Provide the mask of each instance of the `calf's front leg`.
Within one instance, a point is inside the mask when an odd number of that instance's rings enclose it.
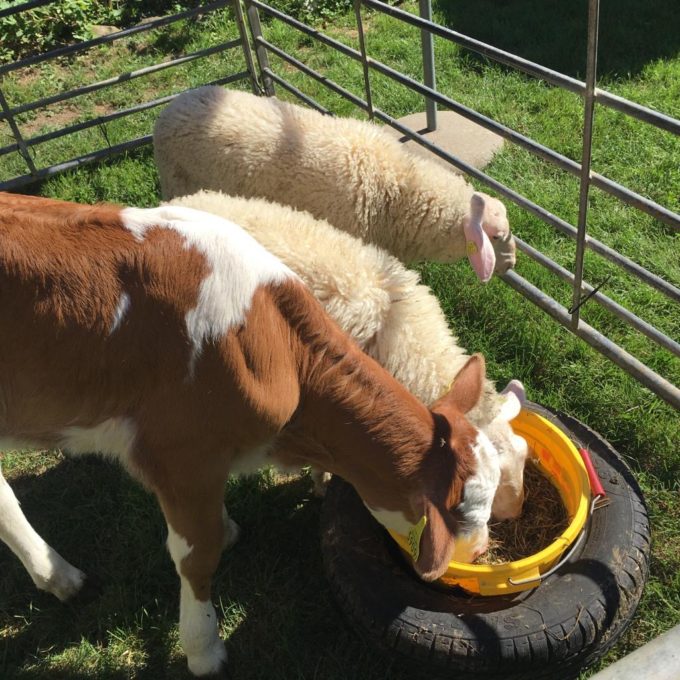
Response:
[[[180,641],[187,659],[189,669],[195,676],[227,677],[227,654],[218,632],[217,617],[211,601],[211,584],[223,547],[234,542],[237,535],[237,526],[227,516],[223,504],[224,484],[213,484],[210,489],[202,488],[187,488],[185,481],[179,491],[176,485],[170,494],[158,494],[168,527],[167,545],[180,579],[180,616],[179,627]]]
[[[68,600],[80,591],[86,579],[85,574],[70,564],[63,558],[40,537],[27,520],[14,493],[4,477],[0,467],[0,538],[22,562],[37,587],[53,594],[62,601]]]

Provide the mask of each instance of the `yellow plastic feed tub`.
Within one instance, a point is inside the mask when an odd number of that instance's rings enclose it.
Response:
[[[451,561],[447,571],[438,581],[448,586],[457,585],[472,593],[484,595],[503,595],[536,587],[540,582],[540,577],[548,571],[577,539],[583,530],[590,512],[591,491],[587,470],[578,450],[559,428],[541,416],[529,410],[523,410],[511,424],[515,433],[525,438],[529,447],[529,454],[537,461],[559,491],[570,519],[568,527],[554,542],[539,552],[523,559],[496,565],[476,565]],[[409,553],[407,537],[390,531],[391,535],[405,553]]]

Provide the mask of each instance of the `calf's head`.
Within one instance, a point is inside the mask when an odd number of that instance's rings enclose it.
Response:
[[[503,273],[515,266],[516,258],[516,246],[514,238],[511,233],[505,206],[501,201],[481,192],[474,192],[470,200],[470,209],[463,221],[463,225],[468,259],[481,282],[487,282],[491,277],[493,273]]]
[[[482,393],[485,369],[483,356],[475,354],[459,373],[448,393],[432,406],[431,410],[435,425],[432,445],[423,459],[419,473],[420,489],[409,498],[414,514],[420,520],[408,531],[414,566],[422,580],[430,581],[442,576],[451,560],[470,562],[488,548],[488,522],[494,497],[500,478],[500,466],[498,454],[485,434],[471,425],[463,415],[475,406]]]

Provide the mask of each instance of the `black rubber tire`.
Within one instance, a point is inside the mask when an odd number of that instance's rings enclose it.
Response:
[[[322,550],[326,573],[341,609],[359,635],[415,661],[423,676],[446,678],[460,677],[488,680],[570,679],[605,654],[631,622],[647,578],[650,552],[650,534],[648,517],[642,494],[629,468],[608,442],[576,419],[533,404],[529,407],[560,426],[577,445],[587,447],[611,504],[594,512],[583,548],[536,589],[514,595],[490,597],[471,596],[461,590],[444,590],[418,580],[384,529],[372,518],[351,486],[337,477],[330,481],[321,516]]]

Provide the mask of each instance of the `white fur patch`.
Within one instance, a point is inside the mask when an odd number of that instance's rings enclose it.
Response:
[[[381,525],[406,537],[414,524],[408,521],[402,512],[398,511],[391,511],[380,509],[373,509],[368,504],[364,503],[367,508],[372,515]]]
[[[118,459],[124,463],[130,456],[136,435],[136,429],[133,422],[130,418],[110,418],[91,428],[75,427],[66,428],[59,433],[58,446],[71,454],[100,453]]]
[[[253,475],[263,468],[274,464],[270,457],[272,449],[272,443],[267,443],[239,455],[232,461],[229,472],[231,476],[239,477]]]
[[[168,535],[166,543],[169,552],[176,566],[179,575],[180,564],[191,552],[192,548],[188,543],[185,538],[175,532],[173,528],[168,523]]]
[[[109,332],[109,334],[113,334],[121,324],[130,307],[130,296],[124,292],[121,295],[116,308]]]
[[[186,655],[189,669],[193,674],[200,677],[215,674],[219,674],[227,660],[227,654],[223,643],[219,638],[216,613],[210,601],[200,601],[196,599],[189,584],[185,579],[181,577],[180,612],[180,622],[179,627],[181,644]]]
[[[65,560],[38,535],[25,517],[15,496],[0,470],[0,538],[22,562],[37,587],[53,594],[64,602],[79,591],[85,579],[85,575]]]
[[[476,472],[467,479],[464,486],[463,501],[459,504],[458,509],[462,514],[466,523],[472,528],[486,525],[490,518],[493,499],[500,480],[500,463],[498,454],[486,435],[478,430],[477,443],[471,447],[476,460]]]
[[[211,268],[211,273],[202,282],[196,307],[186,314],[186,324],[193,347],[191,370],[205,340],[222,337],[232,328],[244,322],[254,294],[259,287],[297,277],[292,271],[266,250],[237,224],[212,214],[188,208],[167,205],[152,209],[125,208],[120,215],[124,224],[139,240],[143,240],[147,229],[162,228],[175,230],[184,237],[187,247],[193,247],[204,254]]]

